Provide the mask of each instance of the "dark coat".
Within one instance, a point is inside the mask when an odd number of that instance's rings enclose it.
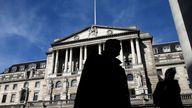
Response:
[[[104,54],[102,55],[94,54],[87,58],[81,77],[76,96],[74,108],[109,108],[110,105],[110,108],[128,108],[130,105],[130,101],[128,89],[127,78],[124,70],[120,65],[121,62],[118,59],[110,57]]]
[[[177,80],[168,80],[166,81],[162,81],[158,82],[158,83],[155,90],[153,95],[154,101],[154,103],[155,105],[160,107],[161,108],[172,108],[170,107],[177,108],[183,108],[183,107],[180,95],[180,88]]]

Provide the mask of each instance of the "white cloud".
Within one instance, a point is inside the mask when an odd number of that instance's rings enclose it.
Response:
[[[130,5],[125,8],[121,9],[120,13],[119,11],[118,14],[114,15],[117,17],[114,17],[115,19],[112,24],[115,25],[127,22],[131,22],[134,18],[135,17],[136,17],[137,8],[136,5],[136,1],[134,0],[129,0],[127,4],[128,4]]]
[[[24,38],[30,42],[36,44],[40,49],[43,48],[37,45],[45,45],[44,41],[44,37],[41,36],[41,31],[45,25],[44,24],[44,20],[46,19],[39,19],[39,18],[36,13],[38,9],[36,6],[35,8],[26,11],[25,9],[21,10],[23,9],[17,10],[19,11],[6,10],[6,12],[1,12],[0,15],[0,39],[5,38],[6,38],[9,36],[20,36],[23,38]],[[15,12],[17,13],[14,13]]]
[[[39,7],[37,6],[30,8],[21,5],[25,5],[21,3],[20,5],[16,4],[15,3],[15,7],[7,6],[1,6],[0,9],[0,41],[1,39],[0,46],[0,72],[1,72],[6,68],[12,65],[13,64],[21,62],[26,60],[26,57],[21,57],[24,55],[17,55],[23,53],[17,49],[16,52],[12,51],[9,50],[14,49],[16,48],[14,47],[19,45],[13,45],[19,43],[17,42],[11,43],[15,37],[15,36],[19,37],[16,39],[23,39],[18,41],[20,42],[24,41],[25,44],[21,46],[22,48],[20,49],[30,48],[30,46],[32,46],[36,48],[38,48],[39,53],[40,51],[45,53],[47,49],[47,45],[48,47],[46,36],[43,36],[42,30],[43,31],[45,31],[47,27],[46,26],[46,19],[38,16]],[[35,51],[34,54],[36,53]],[[36,57],[31,57],[34,58]]]
[[[120,15],[117,15],[117,16],[113,22],[113,25],[118,25],[116,24],[123,23],[125,20],[126,17],[127,21],[125,22],[129,21],[129,23],[134,16],[135,15],[134,12],[131,11],[127,9],[125,9],[123,10],[118,14]]]

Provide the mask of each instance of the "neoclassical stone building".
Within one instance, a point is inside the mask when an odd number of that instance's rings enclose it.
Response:
[[[180,42],[169,42],[165,43],[157,44],[153,45],[154,57],[155,57],[156,69],[159,80],[162,80],[164,77],[165,71],[169,68],[174,68],[176,69],[176,73],[175,80],[176,78],[179,82],[179,83],[181,90],[181,94],[187,94],[192,93],[191,89],[189,88],[190,83],[188,75],[186,68],[182,51],[181,47],[179,43]]]
[[[35,61],[24,63],[15,64],[6,69],[4,73],[0,74],[0,106],[8,105],[12,105],[25,104],[26,101],[36,101],[43,100],[43,93],[46,88],[44,87],[46,87],[44,79],[45,74],[46,60],[41,60],[39,61]]]
[[[0,106],[4,105],[17,104],[24,104],[25,102],[42,101],[56,101],[70,99],[74,99],[78,85],[81,75],[82,70],[86,59],[92,52],[98,52],[100,55],[105,48],[105,41],[109,39],[116,39],[120,40],[121,44],[121,49],[120,54],[117,58],[122,61],[121,65],[125,70],[127,76],[127,80],[129,87],[130,94],[133,95],[132,100],[135,98],[135,95],[147,95],[152,93],[156,86],[156,83],[163,78],[164,73],[168,67],[176,67],[177,73],[177,80],[178,78],[182,89],[182,93],[191,93],[191,89],[189,89],[187,80],[188,78],[185,67],[180,46],[178,42],[165,43],[161,44],[152,45],[152,37],[149,33],[143,32],[138,29],[134,26],[130,27],[112,27],[108,26],[92,25],[92,26],[85,28],[82,30],[60,39],[55,39],[51,46],[48,50],[46,60],[36,61],[26,63],[22,63],[11,66],[7,71],[0,75]],[[13,89],[15,85],[17,85],[17,89]],[[163,47],[167,47],[170,46],[168,49]],[[22,96],[27,96],[23,98]],[[146,96],[145,99],[149,97]]]
[[[51,45],[47,53],[47,64],[46,73],[45,77],[47,85],[52,85],[52,82],[55,86],[52,91],[52,97],[63,99],[70,98],[74,98],[81,74],[84,63],[87,57],[91,52],[96,51],[100,54],[105,47],[104,46],[105,41],[109,39],[117,39],[121,41],[121,45],[122,49],[121,49],[119,58],[122,62],[121,66],[125,69],[128,81],[130,92],[132,95],[139,94],[146,94],[151,93],[154,89],[158,80],[157,75],[155,69],[155,64],[152,47],[152,36],[148,33],[143,33],[135,27],[121,28],[117,27],[101,26],[92,26],[84,29],[65,38],[60,39],[56,39]],[[50,100],[50,86],[47,86],[46,100]],[[60,85],[65,85],[61,88]],[[59,87],[56,86],[59,85]]]

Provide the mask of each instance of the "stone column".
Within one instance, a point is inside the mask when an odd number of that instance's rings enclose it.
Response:
[[[130,40],[131,45],[131,49],[132,57],[132,63],[133,65],[136,64],[135,49],[133,41],[133,39]]]
[[[68,65],[68,49],[66,49],[65,54],[65,67],[64,72],[67,73],[68,69],[67,71]]]
[[[105,49],[105,43],[103,43],[102,48],[103,46],[103,52]]]
[[[192,9],[192,4],[191,0],[169,0],[169,2],[173,18],[177,32],[179,40],[182,50],[184,57],[185,63],[189,78],[190,84],[190,88],[192,88],[192,53],[192,28],[192,15],[190,14]]]
[[[102,51],[101,47],[101,44],[98,44],[98,53],[101,54],[101,49]]]
[[[120,51],[120,58],[119,58],[122,63],[122,65],[124,65],[123,54],[123,50],[122,41],[120,41],[121,50]]]
[[[73,71],[72,70],[72,48],[70,48],[70,52],[69,61],[69,72]]]
[[[84,46],[84,64],[87,58],[87,46]]]
[[[136,48],[137,56],[138,64],[141,64],[141,54],[140,50],[139,41],[140,40],[136,39]]]
[[[80,49],[79,62],[79,70],[83,69],[82,68],[82,59],[83,51],[83,47],[81,45]]]
[[[55,66],[54,70],[54,73],[57,74],[59,64],[58,63],[59,50],[56,50],[55,65],[54,68]]]

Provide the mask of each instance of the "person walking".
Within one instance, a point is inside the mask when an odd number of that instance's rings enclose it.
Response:
[[[183,106],[180,95],[180,87],[178,83],[178,82],[179,81],[174,79],[176,72],[175,68],[171,68],[167,70],[165,74],[165,77],[163,81],[159,81],[157,84],[156,88],[153,94],[153,97],[154,103],[156,107],[165,108],[183,108]]]
[[[74,108],[127,108],[131,107],[130,99],[128,90],[128,86],[127,79],[124,69],[120,66],[121,62],[121,61],[116,58],[120,53],[121,48],[120,43],[120,41],[115,39],[110,39],[106,41],[105,45],[105,49],[100,56],[98,53],[94,53],[89,56],[86,61],[82,72],[75,100]]]

